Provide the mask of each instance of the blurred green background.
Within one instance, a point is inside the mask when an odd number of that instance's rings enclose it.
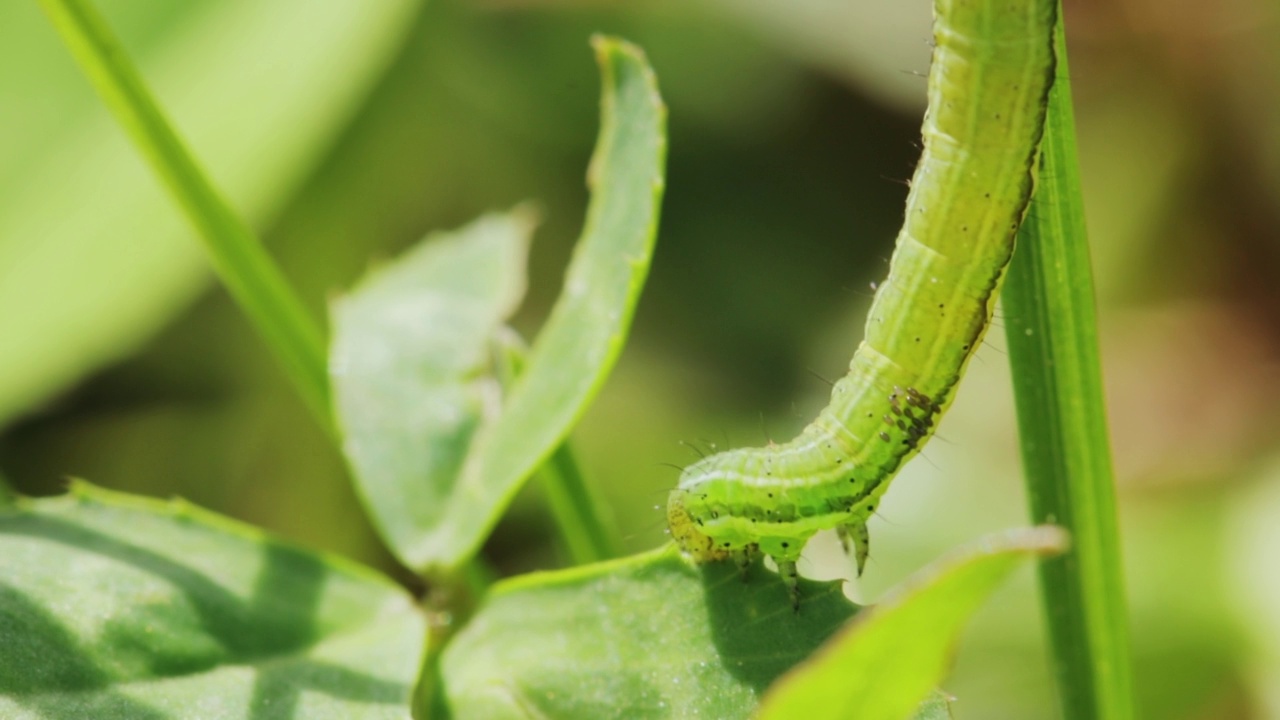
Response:
[[[517,325],[532,337],[554,297],[586,204],[584,176],[597,124],[598,81],[586,39],[597,30],[623,35],[647,48],[670,109],[669,178],[657,255],[631,340],[617,370],[573,439],[589,478],[606,493],[629,551],[664,542],[660,504],[695,445],[733,445],[787,439],[821,406],[859,338],[872,282],[883,276],[917,149],[928,59],[929,11],[927,0],[558,0],[197,1],[173,3],[104,0],[99,4],[225,191],[251,217],[316,312],[364,270],[436,230],[533,198],[546,217],[533,249],[531,298]],[[1280,7],[1267,0],[1067,2],[1068,30],[1116,460],[1140,699],[1145,718],[1280,718]],[[0,5],[0,473],[27,494],[57,493],[68,475],[143,494],[180,495],[302,542],[372,563],[403,578],[362,517],[338,454],[327,443],[228,297],[210,281],[198,245],[80,76],[33,2]],[[850,592],[869,601],[926,561],[983,532],[1025,523],[1003,334],[998,318],[935,442],[899,477],[874,523],[871,567]],[[1053,717],[1051,690],[1031,573],[1000,594],[969,632],[950,683],[959,719]],[[486,549],[496,566],[514,572],[562,563],[535,490],[527,491]],[[843,577],[850,568],[829,537],[814,543],[801,570],[810,576]]]

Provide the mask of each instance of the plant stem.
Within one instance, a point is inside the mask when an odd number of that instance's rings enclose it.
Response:
[[[603,513],[600,505],[590,493],[567,441],[560,445],[538,473],[551,510],[564,543],[574,563],[579,565],[614,558],[617,554],[615,541],[602,519]]]
[[[1128,720],[1134,714],[1127,619],[1118,538],[1113,478],[1099,360],[1095,303],[1081,193],[1063,26],[1060,13],[1055,35],[1058,62],[1041,153],[1038,185],[1022,229],[1002,297],[1017,406],[1024,468],[1033,522],[1058,524],[1070,530],[1073,545],[1069,554],[1040,561],[1040,581],[1064,719]]]
[[[616,543],[604,520],[605,514],[602,505],[591,492],[580,470],[567,438],[536,473],[562,541],[575,566],[617,557]],[[528,349],[514,332],[502,332],[495,337],[491,347],[496,376],[505,393],[509,393],[524,370]]]
[[[44,10],[92,84],[188,216],[202,238],[218,276],[267,343],[322,426],[332,434],[334,429],[330,411],[324,334],[253,233],[217,191],[164,116],[116,38],[91,4],[82,0],[40,0]]]

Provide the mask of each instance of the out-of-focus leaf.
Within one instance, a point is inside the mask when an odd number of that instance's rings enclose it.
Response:
[[[912,720],[952,720],[952,715],[950,709],[950,698],[941,692],[933,692],[921,703],[912,717]]]
[[[202,287],[206,262],[186,223],[114,123],[94,104],[81,123],[18,120],[5,126],[46,150],[34,158],[21,141],[0,143],[0,150],[24,168],[21,178],[0,175],[0,337],[15,339],[0,350],[0,422],[30,407],[95,367],[128,351],[181,308]],[[416,3],[412,0],[343,0],[318,4],[299,0],[265,3],[236,0],[211,4],[190,16],[163,49],[140,57],[143,71],[180,131],[230,198],[252,220],[268,218],[316,159],[395,48]],[[76,107],[67,97],[90,92],[84,80],[67,74],[60,82],[32,85],[28,77],[2,74],[0,90],[6,97],[30,97],[36,87],[41,101],[14,105],[40,118],[46,107]],[[0,45],[45,53],[40,43],[58,44],[46,21],[35,13],[5,12],[16,22],[0,25],[0,39],[13,32],[24,40]]]
[[[929,2],[903,2],[899,0],[862,0],[858,2],[839,0],[791,0],[781,3],[770,0],[710,0],[717,8],[747,21],[769,39],[797,56],[821,66],[857,83],[859,87],[898,107],[918,107],[924,103],[925,89],[922,73],[928,68],[930,31]]]
[[[857,718],[861,720],[900,720],[910,715],[942,677],[957,636],[970,616],[1016,566],[1035,556],[1065,551],[1068,537],[1059,527],[1043,526],[990,536],[956,557],[926,569],[881,603],[866,612],[805,663],[789,673],[772,687],[761,706],[760,720],[795,718],[810,720]]]
[[[26,501],[0,513],[0,710],[5,719],[86,718],[109,720],[310,718],[409,718],[408,700],[420,659],[426,624],[409,596],[387,579],[354,564],[279,544],[254,529],[176,500],[168,503],[99,490],[77,482],[68,496]]]
[[[528,212],[486,216],[455,232],[430,236],[417,248],[366,278],[352,293],[333,303],[334,336],[330,369],[344,449],[354,471],[356,483],[378,530],[396,555],[410,567],[420,568],[427,558],[423,546],[430,529],[445,522],[445,512],[476,430],[497,415],[502,387],[490,353],[505,321],[524,297],[527,248],[534,224]]]
[[[535,340],[523,372],[498,420],[482,433],[445,510],[423,545],[421,557],[427,566],[454,568],[473,555],[525,480],[562,442],[601,386],[622,348],[650,263],[664,181],[666,111],[657,89],[656,80],[641,50],[623,41],[599,37],[593,40],[602,74],[603,86],[601,130],[588,176],[592,197],[585,224],[559,298],[543,330]]]
[[[1218,546],[1211,540],[1203,545],[1216,556],[1210,562],[1222,564],[1228,577],[1232,610],[1227,616],[1236,622],[1237,634],[1249,648],[1250,667],[1247,676],[1260,717],[1280,717],[1280,615],[1276,611],[1280,604],[1280,576],[1274,571],[1275,559],[1280,551],[1280,525],[1275,521],[1280,515],[1280,465],[1274,455],[1260,474],[1232,503],[1225,547]],[[1240,653],[1237,645],[1233,645],[1231,658],[1234,666]],[[1195,680],[1199,680],[1204,667],[1197,661]],[[1231,637],[1230,633],[1215,627],[1217,637]],[[1167,612],[1167,601],[1160,604],[1160,610]],[[1197,515],[1203,503],[1197,503]]]
[[[671,545],[659,550],[621,560],[560,571],[534,574],[499,583],[470,622],[445,649],[439,667],[435,717],[480,718],[706,718],[746,718],[772,680],[810,653],[858,609],[841,594],[838,583],[801,582],[802,604],[798,613],[792,611],[786,590],[775,574],[753,566],[744,584],[731,562],[693,568]]]

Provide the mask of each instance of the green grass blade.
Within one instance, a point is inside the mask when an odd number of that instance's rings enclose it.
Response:
[[[81,0],[40,0],[43,7],[66,45],[105,102],[170,190],[204,240],[219,277],[259,331],[323,426],[331,431],[324,334],[244,221],[235,213],[211,183],[164,116],[112,32],[88,2]]]
[[[602,561],[617,555],[617,540],[605,519],[608,515],[602,504],[591,491],[569,444],[565,443],[559,446],[537,473],[564,545],[574,563],[579,564]]]
[[[1120,720],[1133,717],[1127,622],[1118,539],[1113,477],[1099,360],[1095,304],[1080,185],[1064,36],[1060,20],[1055,39],[1058,52],[1057,80],[1051,93],[1036,192],[1022,229],[1002,297],[1017,406],[1026,483],[1034,523],[1055,523],[1069,529],[1074,543],[1068,555],[1041,561],[1040,579],[1064,718]]]

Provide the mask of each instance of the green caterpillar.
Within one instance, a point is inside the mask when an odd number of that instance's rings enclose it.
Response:
[[[1052,39],[1058,0],[934,0],[934,44],[923,130],[924,150],[914,175],[887,280],[877,288],[863,339],[852,358],[849,373],[834,385],[830,403],[794,440],[784,444],[732,450],[712,455],[687,468],[668,499],[667,516],[671,537],[698,562],[734,559],[744,570],[756,551],[772,556],[798,610],[796,561],[809,538],[819,530],[835,528],[847,550],[852,543],[859,575],[869,552],[867,522],[897,470],[930,438],[968,362],[987,329],[1018,230],[1032,195],[1037,157],[1056,64]]]

